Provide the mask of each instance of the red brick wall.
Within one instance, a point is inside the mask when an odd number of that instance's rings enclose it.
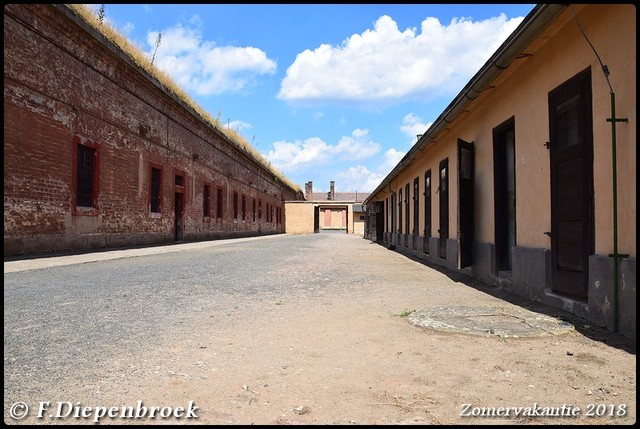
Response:
[[[4,9],[4,256],[55,251],[69,251],[160,243],[174,240],[174,177],[176,172],[184,172],[184,240],[195,240],[277,233],[284,232],[284,221],[266,223],[266,216],[254,223],[249,210],[245,220],[233,219],[233,193],[262,200],[264,204],[283,207],[283,200],[301,199],[301,193],[274,178],[273,174],[233,144],[220,132],[199,119],[191,108],[164,91],[122,53],[100,41],[100,35],[80,21],[84,28],[63,9],[49,5],[8,5]],[[93,142],[99,153],[99,186],[98,209],[85,214],[74,209],[74,139]],[[158,215],[149,212],[151,163],[162,165],[162,212]],[[214,215],[208,222],[203,217],[203,183],[211,185],[211,208],[215,211],[218,186],[224,189],[225,217],[219,221]]]

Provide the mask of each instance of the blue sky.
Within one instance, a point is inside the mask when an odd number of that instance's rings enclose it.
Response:
[[[224,125],[237,131],[278,170],[303,189],[306,181],[313,181],[314,192],[328,191],[331,179],[335,181],[335,192],[371,192],[384,178],[471,78],[533,8],[534,4],[467,5],[463,4],[368,4],[364,5],[316,4],[205,4],[169,5],[105,4],[105,19],[151,58],[155,52],[154,63],[168,74],[196,103]],[[160,31],[160,45],[155,46]]]

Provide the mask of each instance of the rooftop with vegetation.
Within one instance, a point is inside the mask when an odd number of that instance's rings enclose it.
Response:
[[[153,64],[153,60],[138,47],[130,41],[100,15],[86,5],[78,4],[67,4],[66,6],[77,16],[93,28],[121,50],[135,64],[156,80],[162,86],[165,91],[184,103],[199,115],[203,121],[213,127],[226,137],[230,143],[234,145],[263,167],[273,174],[275,179],[280,181],[297,192],[301,190],[299,185],[294,184],[279,171],[241,135],[236,131],[225,127],[220,123],[219,118],[214,118],[200,106],[165,72],[159,69]]]

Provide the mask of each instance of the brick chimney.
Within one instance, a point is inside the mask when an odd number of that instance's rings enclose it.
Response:
[[[309,181],[305,183],[305,199],[308,200],[312,200],[313,188],[312,181]]]
[[[335,191],[334,186],[335,182],[334,181],[330,181],[330,193],[331,197],[330,200],[335,201]]]

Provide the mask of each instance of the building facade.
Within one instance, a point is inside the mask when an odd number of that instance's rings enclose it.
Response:
[[[634,4],[545,5],[538,4],[367,199],[367,236],[408,254],[466,273],[486,283],[500,285],[523,297],[563,309],[616,332],[636,338],[636,12]]]
[[[339,232],[364,236],[365,216],[363,202],[369,194],[354,192],[335,192],[335,181],[330,181],[330,190],[326,192],[314,192],[312,180],[305,183],[305,201],[290,201],[286,202],[287,221],[286,226],[286,233],[296,234],[330,232]]]
[[[4,251],[6,256],[51,252],[72,251],[267,234],[283,233],[285,223],[284,200],[303,199],[302,192],[241,141],[232,138],[179,91],[141,65],[146,62],[125,49],[97,24],[69,6],[13,4],[4,7]]]

